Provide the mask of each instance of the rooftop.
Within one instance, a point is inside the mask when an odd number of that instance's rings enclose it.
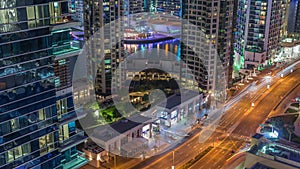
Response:
[[[200,95],[200,93],[195,91],[189,90],[183,90],[182,93],[178,94],[175,94],[167,98],[167,103],[165,102],[162,103],[157,106],[162,106],[167,105],[165,106],[167,109],[171,109],[190,99]]]
[[[259,163],[257,163],[253,166],[249,169],[274,169],[274,168],[264,165],[258,162]]]
[[[263,135],[258,133],[256,133],[256,134],[252,136],[252,138],[259,139],[263,137]]]
[[[262,156],[267,158],[269,157],[279,162],[288,164],[292,166],[296,166],[299,167],[300,165],[300,149],[296,147],[293,147],[279,143],[269,142],[264,141],[262,142],[261,142],[257,145],[253,146],[249,151],[249,152],[258,156]]]
[[[112,139],[117,136],[126,132],[142,124],[147,122],[153,119],[139,115],[135,115],[133,116],[126,118],[128,119],[123,119],[118,121],[111,124],[106,125],[95,128],[93,134],[94,137],[103,141],[107,141]]]

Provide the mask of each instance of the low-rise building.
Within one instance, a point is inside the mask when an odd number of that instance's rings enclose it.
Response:
[[[93,141],[109,152],[118,155],[126,156],[131,157],[136,157],[146,152],[143,151],[147,151],[147,145],[148,140],[144,137],[143,132],[144,127],[150,128],[149,132],[148,137],[151,137],[151,125],[152,119],[150,118],[139,115],[135,115],[126,119],[120,120],[111,124],[107,125],[100,126],[94,129],[93,133],[90,137]]]
[[[171,96],[164,102],[156,106],[155,110],[153,112],[156,116],[156,123],[162,125],[160,126],[169,127],[183,120],[184,119],[191,120],[191,118],[194,118],[200,116],[200,112],[199,109],[201,102],[202,98],[201,96],[203,95],[196,94],[196,93],[192,91],[187,91],[189,92],[185,92],[182,94],[176,94]]]
[[[105,125],[97,127],[91,132],[90,137],[94,142],[102,148],[102,151],[94,152],[91,148],[89,149],[85,148],[85,154],[89,154],[89,159],[94,160],[101,161],[100,157],[103,157],[103,151],[108,152],[108,156],[111,156],[110,153],[117,155],[128,157],[142,157],[152,151],[152,148],[149,143],[155,139],[154,135],[166,133],[169,129],[176,128],[176,123],[182,122],[185,119],[187,123],[196,120],[190,117],[196,117],[199,112],[199,108],[202,102],[202,95],[198,93],[188,90],[183,90],[181,95],[175,94],[167,98],[166,101],[159,104],[140,114],[136,114],[121,120]],[[94,164],[99,166],[99,162]],[[163,128],[164,132],[161,132]]]
[[[267,140],[262,136],[262,135],[252,139],[253,146],[252,147],[246,154],[246,159],[244,164],[244,168],[265,168],[269,169],[273,168],[282,169],[295,169],[300,167],[300,150],[299,148],[274,142]]]

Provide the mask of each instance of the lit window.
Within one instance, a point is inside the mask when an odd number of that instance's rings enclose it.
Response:
[[[16,119],[12,119],[10,122],[12,131],[18,130],[20,128],[19,124],[19,120],[17,117]]]
[[[39,120],[45,120],[45,114],[43,109],[41,109],[37,112],[39,112]]]
[[[15,159],[19,159],[18,158],[22,157],[22,147],[21,146],[17,146],[19,147],[14,148],[14,153]]]
[[[23,156],[28,155],[30,152],[31,154],[31,147],[30,143],[28,143],[23,145],[22,146],[22,150]]]
[[[58,6],[58,2],[54,2],[54,7],[57,8]]]
[[[12,149],[8,151],[8,156],[7,161],[8,163],[14,161],[14,154],[13,149]]]

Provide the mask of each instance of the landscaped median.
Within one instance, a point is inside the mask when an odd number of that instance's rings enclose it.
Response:
[[[213,146],[210,146],[207,148],[192,159],[183,165],[178,168],[180,169],[187,169],[189,168],[198,161],[202,158],[213,149]]]

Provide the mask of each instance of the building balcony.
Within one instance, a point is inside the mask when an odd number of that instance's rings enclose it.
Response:
[[[61,115],[58,120],[61,126],[62,125],[63,125],[73,121],[77,120],[77,116],[75,111],[73,110],[68,112],[67,112]]]
[[[77,129],[75,133],[66,140],[62,141],[60,141],[60,150],[61,152],[66,150],[81,143],[82,143],[88,139],[88,137],[84,135],[84,131],[80,130]]]
[[[66,113],[62,115],[61,114],[61,118],[59,118],[60,125],[63,125],[72,121],[74,121],[85,117],[88,114],[81,108],[77,109],[75,111],[73,110]]]
[[[56,168],[69,169],[76,169],[81,167],[85,165],[89,162],[87,158],[85,157],[85,153],[78,151],[77,150],[77,154],[74,154],[72,158],[74,158],[68,162],[64,163],[62,160],[62,164]]]
[[[59,30],[69,28],[76,27],[81,25],[81,23],[75,20],[73,20],[69,15],[68,17],[63,19],[61,18],[57,20],[59,21],[54,21],[57,23],[52,24],[52,29],[51,29],[52,31],[57,30]],[[54,19],[53,17],[52,19]]]
[[[81,50],[80,46],[80,42],[78,41],[67,41],[69,42],[65,42],[62,44],[57,46],[53,46],[53,55],[57,56],[56,57],[56,59],[60,59],[65,58],[76,55],[78,55]]]

